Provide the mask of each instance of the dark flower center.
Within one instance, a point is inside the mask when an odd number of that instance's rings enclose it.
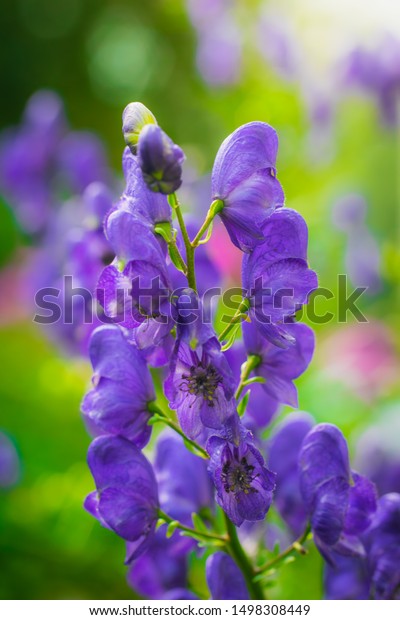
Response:
[[[221,476],[224,488],[227,493],[231,492],[235,493],[240,492],[244,492],[245,494],[258,492],[252,486],[253,480],[258,476],[254,474],[254,466],[248,464],[246,459],[244,456],[240,461],[235,462],[227,461],[223,467]]]
[[[222,378],[215,368],[210,364],[205,366],[200,362],[198,366],[191,366],[190,370],[190,374],[182,374],[182,381],[179,388],[189,394],[197,396],[202,396],[209,406],[214,406],[215,390],[222,381]]]

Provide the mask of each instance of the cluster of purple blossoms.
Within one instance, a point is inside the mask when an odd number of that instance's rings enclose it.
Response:
[[[21,229],[29,244],[22,286],[24,290],[23,296],[30,305],[33,297],[36,302],[36,310],[42,310],[38,322],[45,325],[47,333],[69,354],[87,354],[88,339],[95,326],[100,324],[93,310],[92,295],[99,275],[104,266],[113,260],[114,254],[103,232],[103,220],[112,207],[113,198],[111,187],[112,179],[103,145],[96,135],[85,131],[69,130],[62,100],[52,91],[38,91],[27,103],[21,123],[18,127],[6,130],[0,138],[0,193],[12,208]]]
[[[128,105],[123,114],[125,190],[104,219],[105,235],[115,257],[100,275],[97,295],[108,323],[96,329],[90,339],[90,355],[94,373],[92,387],[83,400],[82,410],[89,432],[95,437],[87,459],[97,488],[84,503],[90,513],[127,542],[128,583],[145,596],[164,598],[194,598],[188,556],[201,560],[204,546],[213,554],[206,561],[207,581],[212,598],[263,598],[263,590],[256,576],[270,567],[254,566],[241,545],[236,529],[262,524],[273,502],[292,536],[307,536],[308,523],[321,554],[333,565],[336,555],[373,556],[375,547],[368,537],[382,526],[376,525],[377,503],[373,484],[350,469],[346,442],[337,427],[315,424],[311,417],[299,414],[277,429],[268,446],[260,435],[281,405],[299,406],[295,380],[307,369],[314,351],[314,332],[294,319],[317,285],[317,277],[307,264],[308,227],[300,214],[284,206],[284,195],[276,174],[277,135],[271,126],[257,121],[239,128],[224,141],[217,154],[212,175],[212,201],[205,220],[191,236],[175,192],[181,186],[183,151],[160,129],[155,118],[141,103]],[[219,335],[215,330],[211,305],[204,314],[207,271],[197,270],[197,257],[203,266],[210,260],[205,251],[217,215],[224,224],[234,245],[243,252],[243,298]],[[168,432],[151,436],[154,425],[168,426]],[[242,322],[243,341],[236,339]],[[180,232],[174,229],[173,215],[179,223]],[[145,456],[146,445],[155,449]]]

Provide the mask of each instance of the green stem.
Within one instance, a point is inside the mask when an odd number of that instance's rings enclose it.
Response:
[[[249,307],[249,302],[247,298],[243,298],[241,302],[235,314],[234,314],[229,322],[222,332],[219,335],[219,341],[222,342],[229,334],[235,325],[243,319],[243,316],[247,314]]]
[[[259,365],[261,360],[260,356],[256,355],[249,355],[246,362],[242,366],[240,378],[240,382],[236,391],[235,396],[236,401],[239,399],[249,377],[252,371]]]
[[[196,279],[195,275],[194,252],[194,248],[192,247],[181,210],[179,201],[175,193],[174,193],[169,196],[170,203],[176,214],[180,227],[186,251],[186,256],[187,276],[188,284],[190,288],[197,292]]]
[[[244,577],[252,600],[264,600],[265,598],[263,590],[260,583],[254,581],[255,573],[250,561],[245,552],[238,538],[236,528],[225,513],[224,514],[226,526],[229,537],[228,550],[242,572]]]
[[[256,574],[260,574],[265,572],[275,567],[284,561],[288,557],[295,553],[302,555],[306,555],[307,551],[303,546],[310,532],[310,525],[308,525],[306,529],[301,536],[297,539],[285,550],[277,556],[272,560],[266,563],[260,567],[255,570]]]
[[[160,509],[158,511],[159,518],[163,520],[167,523],[177,523],[177,528],[194,536],[200,537],[205,539],[214,540],[228,544],[228,536],[222,536],[208,532],[202,532],[193,528],[188,527],[172,518]]]
[[[224,204],[222,200],[217,199],[212,202],[208,211],[204,222],[193,240],[191,244],[194,249],[199,245],[202,237],[212,223],[215,217],[223,208]]]

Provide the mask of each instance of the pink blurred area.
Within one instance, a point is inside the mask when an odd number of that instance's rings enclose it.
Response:
[[[321,343],[320,358],[325,372],[330,379],[336,380],[342,383],[360,398],[366,402],[371,402],[387,394],[398,382],[400,371],[400,360],[394,344],[395,339],[389,328],[382,323],[375,321],[368,323],[362,323],[343,326],[332,333]]]

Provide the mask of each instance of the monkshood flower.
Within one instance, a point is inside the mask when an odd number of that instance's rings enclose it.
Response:
[[[150,110],[140,102],[132,102],[127,105],[124,110],[122,116],[123,125],[122,126],[122,130],[125,142],[135,156],[138,141],[141,130],[148,124],[157,124],[156,119]]]
[[[244,322],[242,326],[244,342],[248,356],[252,356],[253,375],[265,378],[265,383],[261,384],[266,393],[278,403],[287,404],[295,408],[298,407],[298,395],[293,380],[305,372],[311,360],[314,351],[315,341],[313,330],[305,324],[297,323],[288,324],[284,327],[294,343],[291,347],[284,349],[277,347],[264,338],[253,323]]]
[[[348,450],[344,436],[338,428],[330,424],[319,424],[312,429],[304,439],[299,457],[300,477],[300,488],[310,520],[315,542],[320,551],[327,561],[331,561],[331,552],[350,554],[363,554],[363,549],[359,536],[370,526],[371,518],[376,509],[376,494],[374,485],[366,478],[350,470]]]
[[[207,438],[207,429],[220,429],[225,421],[232,412],[232,402],[235,386],[228,364],[217,338],[213,337],[203,343],[198,344],[194,349],[182,339],[177,340],[170,364],[170,372],[165,383],[165,393],[169,401],[170,408],[176,410],[181,427],[184,432],[188,437],[201,443]]]
[[[367,206],[363,197],[356,194],[349,194],[335,204],[333,212],[333,218],[335,225],[347,234],[347,242],[345,256],[346,270],[353,284],[358,287],[365,287],[367,294],[377,294],[382,286],[380,249],[376,240],[370,231],[365,220]]]
[[[209,469],[216,489],[216,500],[236,526],[240,526],[245,520],[250,521],[263,520],[271,505],[275,486],[275,474],[267,469],[260,451],[256,448],[251,434],[241,425],[237,414],[233,414],[225,427],[225,431],[211,437],[207,443],[207,450],[210,455]]]
[[[181,148],[173,143],[167,135],[158,125],[148,124],[140,132],[137,149],[137,154],[138,162],[142,172],[145,183],[149,187],[151,191],[164,194],[172,194],[182,185],[182,164],[185,158],[184,154]]]
[[[283,520],[288,524],[292,533],[297,537],[304,531],[308,518],[307,510],[300,489],[300,479],[298,463],[301,446],[304,439],[316,422],[309,414],[301,412],[292,414],[285,419],[275,430],[270,440],[268,465],[276,474],[276,489],[274,495],[274,503]]]
[[[18,480],[20,476],[20,461],[15,446],[9,437],[0,430],[0,490],[12,487]]]
[[[332,559],[333,563],[325,565],[324,581],[325,598],[329,600],[365,600],[369,599],[369,581],[367,567],[365,558],[354,556],[344,556],[337,554],[333,554]]]
[[[68,133],[59,145],[58,156],[58,165],[60,169],[60,174],[65,180],[69,189],[74,193],[80,194],[85,190],[88,185],[94,182],[101,182],[106,184],[110,182],[110,173],[104,146],[99,138],[93,133],[82,131]]]
[[[93,368],[93,389],[86,394],[81,407],[82,412],[90,430],[96,435],[107,433],[125,437],[141,448],[148,442],[151,432],[151,427],[146,424],[152,414],[149,411],[149,404],[156,399],[150,373],[140,352],[134,345],[129,342],[122,329],[113,325],[104,325],[93,332],[90,343],[90,357]]]
[[[274,345],[284,348],[294,343],[295,339],[286,324],[301,306],[307,303],[310,293],[317,288],[317,274],[308,268],[307,255],[308,231],[304,220],[297,212],[290,209],[282,208],[277,210],[268,218],[263,227],[264,242],[255,248],[252,253],[244,255],[242,277],[245,294],[249,307],[249,315],[260,333]]]
[[[344,63],[344,83],[346,87],[355,86],[375,99],[384,123],[389,126],[395,126],[398,122],[398,101],[400,82],[400,72],[399,68],[400,54],[400,43],[399,38],[385,34],[373,49],[360,46],[353,49]]]
[[[378,502],[378,508],[370,526],[363,537],[363,541],[367,552],[367,564],[370,577],[370,589],[372,597],[379,600],[394,599],[400,599],[400,493],[390,493],[381,497]]]
[[[186,588],[187,584],[187,557],[185,553],[182,553],[182,541],[185,540],[176,533],[170,538],[166,539],[164,530],[165,526],[158,529],[144,553],[134,562],[130,566],[127,577],[128,584],[137,592],[144,596],[154,599],[158,599],[163,596],[170,590],[178,588]]]
[[[128,542],[128,550],[126,562],[129,563],[141,555],[152,541],[158,516],[158,503],[157,484],[152,467],[137,447],[125,438],[111,435],[104,435],[94,440],[89,448],[88,457],[88,464],[94,479],[97,490],[89,495],[85,501],[85,508],[91,514],[105,527],[111,529]]]
[[[263,241],[264,237],[262,227],[269,215],[284,203],[284,196],[282,188],[276,177],[276,161],[278,146],[278,139],[275,130],[264,122],[252,122],[240,127],[224,140],[217,153],[212,172],[212,196],[215,212],[218,213],[226,227],[233,243],[243,251],[248,252]]]
[[[171,303],[171,297],[172,293],[165,264],[162,272],[159,266],[153,262],[144,260],[130,260],[121,273],[115,264],[105,268],[100,276],[97,289],[97,298],[105,311],[105,315],[112,321],[123,327],[134,330],[132,336],[138,348],[149,354],[153,353],[155,347],[166,345],[170,338],[171,331],[175,325],[174,316],[174,307]],[[137,243],[136,251],[141,245]]]
[[[215,0],[204,2],[198,2],[194,0],[188,0],[187,5],[189,17],[197,33],[198,44],[196,54],[197,66],[202,77],[208,84],[214,87],[228,86],[237,82],[240,76],[243,44],[242,35],[233,15],[231,3],[224,0]]]
[[[191,525],[191,517],[193,513],[204,514],[210,511],[214,505],[213,488],[207,469],[207,465],[204,460],[188,451],[184,445],[182,439],[176,435],[166,434],[161,437],[158,442],[154,467],[159,490],[160,505],[163,511],[173,518],[187,525]],[[186,539],[180,539],[183,543]]]
[[[355,464],[358,471],[369,478],[376,486],[379,495],[395,492],[400,493],[400,457],[398,445],[398,440],[400,433],[399,403],[397,402],[384,411],[379,413],[376,424],[369,426],[357,442]]]
[[[212,600],[248,600],[250,599],[245,580],[242,573],[232,558],[224,552],[218,552],[213,554],[207,559],[206,566],[206,577]]]
[[[116,205],[116,209],[128,211],[136,218],[154,228],[157,224],[171,222],[171,209],[166,196],[160,193],[152,192],[147,186],[143,178],[143,175],[137,159],[128,147],[124,150],[122,163],[126,184],[122,195]]]
[[[0,145],[0,191],[12,206],[23,229],[30,234],[37,234],[43,232],[55,202],[50,181],[54,175],[54,166],[61,138],[65,131],[66,125],[62,101],[56,94],[50,91],[38,91],[28,101],[24,112],[24,116],[20,126],[15,129],[8,130],[2,134]]]
[[[212,483],[208,474],[206,462],[187,450],[179,436],[166,433],[157,441],[154,469],[158,485],[160,508],[171,517],[190,527],[192,523],[192,514],[195,513],[207,517],[214,503]],[[163,526],[157,530],[156,535],[148,549],[137,562],[133,563],[128,573],[128,582],[138,592],[157,599],[171,589],[187,587],[188,554],[196,545],[192,539],[180,536],[176,531],[170,539],[165,538],[165,527]]]
[[[170,590],[160,597],[161,600],[199,600],[199,597],[189,590],[182,588],[174,588],[176,589]]]

